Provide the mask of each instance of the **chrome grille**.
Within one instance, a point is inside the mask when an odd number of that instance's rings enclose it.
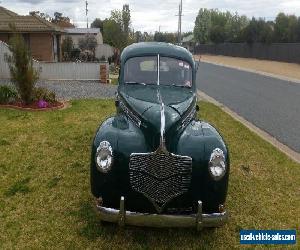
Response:
[[[147,153],[135,153],[131,154],[130,159],[129,173],[130,175],[130,181],[132,189],[143,194],[145,196],[153,203],[158,212],[161,212],[165,205],[174,198],[188,191],[191,182],[192,162],[191,157],[175,155],[169,152],[157,151],[159,152]]]

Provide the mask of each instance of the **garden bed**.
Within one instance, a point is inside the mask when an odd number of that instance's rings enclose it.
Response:
[[[45,111],[61,109],[65,107],[66,105],[66,103],[55,101],[57,102],[52,103],[48,103],[44,106],[42,108],[40,104],[39,106],[39,102],[36,101],[28,105],[25,105],[25,104],[21,102],[17,102],[8,104],[0,104],[0,107],[7,108],[11,108],[20,110],[33,111]]]

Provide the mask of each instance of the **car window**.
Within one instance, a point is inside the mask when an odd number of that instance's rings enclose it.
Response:
[[[124,73],[124,79],[125,83],[136,83],[153,84],[157,84],[157,58],[156,56],[153,56],[149,57],[136,57],[128,59],[125,64]]]
[[[160,57],[160,84],[163,85],[171,85],[180,86],[191,87],[192,85],[192,69],[190,65],[190,64],[185,61],[173,58],[167,57]]]
[[[124,73],[124,79],[125,83],[131,84],[135,83],[150,84],[157,84],[158,79],[157,68],[157,64],[158,56],[149,56],[147,57],[136,57],[128,59],[125,64]],[[189,63],[185,61],[173,58],[167,57],[160,57],[160,80],[159,78],[160,85],[172,85],[177,86],[192,87],[192,68]]]

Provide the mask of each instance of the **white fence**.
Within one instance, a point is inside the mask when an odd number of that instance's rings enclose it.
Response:
[[[41,80],[100,80],[100,66],[104,64],[107,70],[107,77],[108,79],[109,67],[107,62],[101,63],[84,63],[62,62],[44,62],[34,61],[34,67],[39,71]],[[6,44],[0,41],[0,79],[9,79],[10,77],[9,67],[5,59],[5,54],[11,54]]]

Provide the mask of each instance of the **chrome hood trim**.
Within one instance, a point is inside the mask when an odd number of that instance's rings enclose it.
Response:
[[[157,94],[158,102],[160,105],[160,122],[161,120],[160,129],[160,144],[158,149],[156,150],[159,151],[167,152],[165,141],[165,122],[166,124],[165,117],[165,110],[164,105],[160,91],[160,90],[161,89],[157,88]],[[159,86],[160,84],[160,56],[158,53],[157,62],[157,69],[158,67],[157,74],[157,85]]]

